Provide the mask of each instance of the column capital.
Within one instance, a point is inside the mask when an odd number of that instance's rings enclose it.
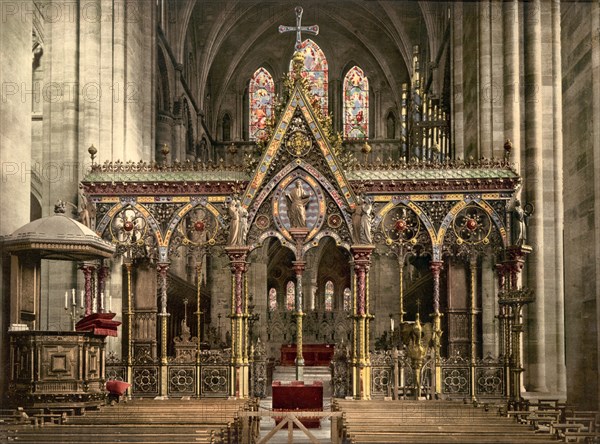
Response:
[[[371,262],[371,255],[375,248],[375,245],[352,245],[350,248],[356,268],[356,266],[369,266]]]
[[[439,274],[443,268],[444,263],[442,262],[444,261],[430,261],[429,266],[430,269],[432,273],[437,273]]]

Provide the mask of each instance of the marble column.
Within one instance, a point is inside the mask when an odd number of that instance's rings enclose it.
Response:
[[[88,316],[92,314],[92,296],[93,292],[92,281],[92,276],[96,268],[96,264],[88,262],[84,262],[80,264],[79,269],[83,271],[84,276],[85,300],[85,307],[84,316]]]
[[[248,319],[244,312],[245,303],[247,297],[246,293],[245,276],[248,269],[247,256],[249,248],[245,246],[232,246],[224,248],[230,260],[230,269],[232,273],[232,283],[231,306],[230,316],[231,320],[231,353],[230,384],[229,395],[244,399],[249,396],[249,372],[248,361],[244,362],[244,344],[247,343],[245,323]]]
[[[517,172],[520,172],[521,159],[520,94],[520,84],[519,79],[520,71],[519,48],[519,0],[504,1],[502,5],[503,11],[504,68],[504,136],[512,141],[512,147],[509,160],[515,162]]]
[[[371,254],[375,247],[371,245],[356,245],[351,247],[351,253],[353,257],[354,265],[354,308],[353,317],[354,321],[353,326],[354,336],[353,365],[353,395],[354,399],[370,399],[371,387],[371,374],[369,344],[369,323],[373,316],[369,312],[368,279],[368,275],[371,262]]]
[[[544,256],[544,227],[543,223],[544,209],[543,184],[543,153],[542,146],[543,140],[542,127],[543,112],[542,105],[542,68],[541,13],[541,0],[533,0],[524,4],[524,12],[528,19],[525,28],[525,52],[524,61],[525,83],[525,121],[526,129],[525,140],[526,144],[525,163],[525,194],[527,202],[533,204],[535,211],[529,219],[528,236],[527,243],[533,246],[534,251],[529,258],[527,270],[527,284],[535,293],[536,301],[527,311],[528,350],[529,390],[537,392],[547,392],[545,361],[545,331]]]

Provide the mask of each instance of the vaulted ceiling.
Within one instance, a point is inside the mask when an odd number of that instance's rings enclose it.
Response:
[[[254,71],[260,66],[268,67],[276,81],[287,71],[294,48],[295,33],[279,34],[278,25],[295,25],[295,6],[301,6],[304,10],[302,25],[317,24],[320,29],[319,36],[310,36],[324,51],[329,63],[330,82],[342,79],[343,74],[352,64],[357,64],[367,73],[373,90],[392,95],[395,102],[399,103],[402,83],[407,82],[411,75],[412,46],[418,44],[428,52],[436,51],[436,40],[440,38],[446,2],[426,2],[406,0],[348,0],[326,1],[308,0],[286,1],[256,1],[187,0],[176,2],[170,16],[175,18],[166,35],[180,61],[189,60],[192,53],[195,66],[194,80],[190,86],[200,107],[218,114],[226,94],[242,94]]]

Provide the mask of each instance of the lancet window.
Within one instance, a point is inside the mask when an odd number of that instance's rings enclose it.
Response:
[[[343,103],[344,137],[352,139],[364,139],[368,137],[369,131],[369,82],[362,69],[355,65],[349,70],[344,78],[343,89],[343,95],[344,99]]]
[[[310,39],[302,41],[300,50],[304,56],[304,69],[303,76],[308,80],[309,84],[310,93],[318,99],[323,115],[328,115],[328,63],[324,53],[318,45]],[[290,60],[290,71],[293,65]]]
[[[327,281],[325,287],[325,296],[324,300],[325,306],[325,311],[332,311],[333,309],[334,284],[330,281]]]
[[[288,282],[286,286],[286,309],[289,311],[293,311],[295,307],[295,285],[293,281],[288,281]]]
[[[273,79],[271,75],[265,68],[262,67],[256,70],[249,83],[249,134],[251,140],[260,140],[266,137],[265,129],[269,121],[272,117],[273,111],[273,100],[275,91],[275,87]]]
[[[277,309],[277,292],[275,288],[271,288],[269,291],[268,301],[269,303],[269,310],[272,311],[276,311]]]

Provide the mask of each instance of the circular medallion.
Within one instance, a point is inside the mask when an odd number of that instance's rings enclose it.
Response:
[[[312,145],[311,141],[308,135],[301,131],[293,131],[288,138],[285,144],[288,151],[294,156],[301,157],[306,155],[309,151]]]
[[[194,229],[195,231],[200,232],[204,230],[205,229],[205,225],[204,221],[198,220],[194,223]]]
[[[335,229],[339,228],[342,224],[342,218],[337,214],[330,214],[327,220],[328,226],[334,229]]]
[[[259,229],[263,230],[269,227],[270,223],[269,217],[263,214],[264,215],[259,215],[256,219],[256,225]]]

